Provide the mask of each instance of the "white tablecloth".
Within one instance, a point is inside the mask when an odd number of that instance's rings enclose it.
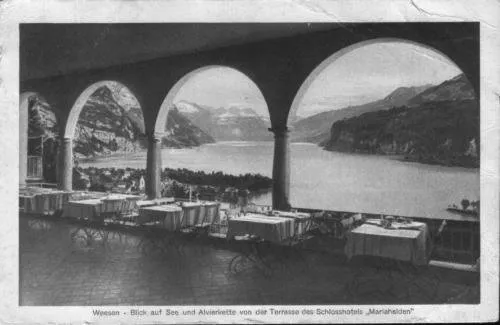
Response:
[[[142,224],[152,222],[159,223],[163,227],[171,231],[175,231],[182,228],[182,209],[175,205],[160,205],[156,206],[153,206],[141,208],[139,210],[139,215],[137,219],[137,224]]]
[[[186,227],[191,227],[197,225],[202,224],[204,217],[201,210],[202,210],[202,205],[201,203],[193,202],[183,202],[182,204],[183,218],[183,226]]]
[[[367,222],[347,234],[347,242],[345,248],[345,252],[348,258],[350,258],[355,255],[367,255],[376,256],[411,262],[416,265],[424,265],[428,263],[428,257],[430,242],[428,227],[425,223],[417,222],[413,222],[409,224],[393,223],[393,229],[386,229],[380,226],[379,220],[367,220]]]
[[[71,192],[70,201],[76,201],[94,199],[99,199],[108,195],[108,194],[104,192],[88,191],[76,191],[72,193]]]
[[[68,201],[71,194],[71,192],[44,189],[42,190],[23,191],[19,196],[20,202],[20,206],[24,211],[25,213],[40,214],[51,214],[57,211],[61,211]]]
[[[138,207],[142,208],[143,207],[153,206],[160,205],[169,204],[174,202],[176,200],[172,197],[164,197],[166,198],[162,198],[150,200],[138,200],[137,203]]]
[[[204,217],[203,222],[206,223],[211,224],[220,222],[219,210],[220,208],[220,203],[216,202],[210,202],[206,201],[208,202],[203,202],[202,207],[203,205],[203,211]]]
[[[81,219],[100,220],[101,218],[103,207],[102,201],[99,199],[89,199],[91,200],[69,201],[65,207],[63,213],[63,217],[65,217]]]
[[[139,196],[127,195],[110,195],[102,198],[73,201],[68,201],[63,212],[63,217],[84,218],[95,220],[102,220],[104,217],[112,215],[118,215],[124,213],[128,213],[137,208],[136,203],[140,198]]]
[[[116,194],[112,194],[105,197],[101,198],[103,205],[102,212],[105,213],[112,214],[123,213],[127,213],[137,209],[137,203],[141,198],[140,196]]]
[[[295,224],[294,231],[294,235],[296,236],[305,234],[306,232],[310,230],[311,224],[311,214],[307,213],[297,212],[292,212],[276,210],[273,210],[272,213],[277,216],[279,217],[286,218],[290,218],[294,219]]]
[[[245,214],[247,215],[230,219],[228,222],[228,232],[227,234],[228,238],[244,235],[254,235],[266,240],[277,243],[282,242],[294,236],[294,219],[288,218],[273,217],[255,214]]]

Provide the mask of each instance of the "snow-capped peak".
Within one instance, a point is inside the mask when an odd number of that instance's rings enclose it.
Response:
[[[237,105],[232,104],[234,105],[230,105],[227,109],[227,112],[233,115],[235,115],[241,117],[258,117],[258,114],[251,108],[247,106]]]

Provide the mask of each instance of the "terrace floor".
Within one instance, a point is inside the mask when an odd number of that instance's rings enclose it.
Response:
[[[398,269],[391,265],[376,263],[365,258],[356,258],[347,263],[341,255],[304,249],[282,257],[269,268],[254,263],[238,263],[238,272],[229,266],[232,259],[239,254],[237,248],[228,246],[223,240],[186,240],[176,249],[172,248],[163,252],[142,241],[146,234],[135,231],[125,230],[110,230],[103,246],[103,240],[82,246],[81,236],[71,236],[80,226],[65,221],[37,219],[22,215],[20,219],[20,305],[73,305],[77,306],[92,305],[229,305],[250,304],[265,305],[308,304],[380,304],[479,303],[479,276],[476,274],[429,267],[422,270]]]

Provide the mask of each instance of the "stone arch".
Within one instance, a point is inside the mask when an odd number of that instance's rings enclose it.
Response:
[[[312,84],[321,73],[338,59],[343,56],[362,47],[373,44],[386,43],[404,43],[413,45],[427,49],[437,54],[456,67],[463,72],[465,71],[446,54],[432,46],[419,42],[402,38],[387,38],[381,37],[355,43],[345,47],[337,51],[325,59],[310,72],[299,88],[292,103],[288,116],[288,120],[293,119],[297,113],[299,105]]]
[[[256,86],[266,103],[267,108],[269,109],[263,93],[255,81],[245,73],[234,67],[226,65],[210,64],[205,66],[199,67],[183,75],[175,82],[168,92],[161,105],[157,115],[152,134],[148,134],[149,142],[147,170],[149,182],[148,183],[148,196],[151,198],[156,198],[160,196],[160,183],[162,163],[161,154],[161,139],[165,134],[165,127],[170,109],[173,105],[175,98],[183,86],[201,73],[216,68],[225,68],[233,70],[244,76]]]
[[[246,73],[235,67],[227,65],[211,64],[193,70],[183,75],[173,86],[168,92],[165,98],[162,103],[158,114],[156,120],[154,127],[154,136],[160,138],[164,135],[164,130],[170,108],[173,106],[174,99],[184,85],[197,76],[202,73],[211,69],[220,68],[224,68],[233,70],[244,76],[254,85],[255,85],[264,99],[265,100],[268,111],[270,110],[263,92],[256,82]]]
[[[133,94],[142,110],[139,100],[133,92],[130,87],[119,81],[111,80],[103,80],[94,83],[87,87],[80,94],[72,106],[64,128],[64,139],[73,139],[76,129],[77,124],[81,113],[85,105],[90,97],[98,90],[103,87],[107,86],[111,84],[118,84],[124,87],[132,94]]]
[[[96,82],[87,87],[78,97],[72,107],[66,122],[64,129],[64,136],[61,142],[62,148],[60,153],[61,157],[60,159],[62,168],[61,167],[60,188],[66,190],[72,190],[73,184],[72,185],[73,169],[73,151],[72,146],[78,120],[81,112],[89,98],[99,89],[110,84],[115,83],[120,84],[132,93],[129,87],[118,81],[108,80],[105,80]],[[137,97],[134,95],[137,101],[138,101]]]

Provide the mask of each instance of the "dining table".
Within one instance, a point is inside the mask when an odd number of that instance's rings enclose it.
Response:
[[[77,218],[78,219],[82,218],[97,221],[102,221],[104,218],[112,216],[119,216],[123,214],[127,214],[138,209],[137,205],[137,201],[141,199],[141,196],[120,194],[110,194],[105,196],[96,198],[68,201],[63,210],[63,217]]]
[[[143,199],[137,201],[137,206],[140,208],[154,206],[161,205],[170,204],[175,202],[175,198],[171,197],[163,197],[161,198],[145,200]]]
[[[104,197],[108,195],[109,194],[105,192],[89,191],[73,191],[70,196],[70,201],[76,201],[90,199],[99,199]]]
[[[45,215],[57,213],[57,211],[61,211],[68,201],[72,192],[66,191],[43,188],[22,188],[19,193],[19,207],[24,213]]]
[[[181,202],[181,206],[183,213],[183,217],[182,221],[183,227],[190,227],[202,224],[204,217],[202,213],[202,202]]]
[[[408,262],[414,265],[427,265],[429,260],[431,240],[427,224],[420,222],[411,221],[405,222],[394,222],[388,227],[383,227],[381,219],[368,219],[365,223],[347,233],[347,241],[345,247],[345,253],[349,260],[355,255],[372,256],[376,256],[395,260]]]
[[[271,215],[277,216],[283,218],[292,218],[294,221],[294,236],[300,236],[304,234],[311,229],[312,221],[312,217],[310,213],[300,212],[283,211],[279,210],[273,210]]]
[[[94,221],[98,220],[102,220],[103,216],[102,214],[103,210],[103,203],[101,199],[86,199],[88,200],[68,201],[64,209],[62,216],[67,218],[86,219]]]
[[[268,216],[260,214],[248,213],[247,214],[237,217],[232,218],[228,220],[228,228],[227,237],[230,238],[237,236],[251,235],[256,236],[264,240],[276,243],[281,243],[289,239],[294,236],[294,224],[295,222],[293,218],[282,218],[274,216]]]
[[[116,214],[125,213],[138,209],[137,202],[143,198],[141,196],[122,194],[111,194],[101,198],[102,204],[103,202],[102,212],[108,214]]]
[[[219,202],[209,201],[203,201],[202,204],[201,210],[202,220],[202,224],[212,224],[220,222],[220,217],[219,213],[220,209],[220,204]]]
[[[171,205],[162,205],[150,206],[139,208],[139,214],[136,221],[139,225],[150,223],[159,225],[162,228],[164,228],[170,231],[176,231],[182,229],[183,226],[182,221],[183,216],[183,212],[182,208],[176,205],[169,204]]]

